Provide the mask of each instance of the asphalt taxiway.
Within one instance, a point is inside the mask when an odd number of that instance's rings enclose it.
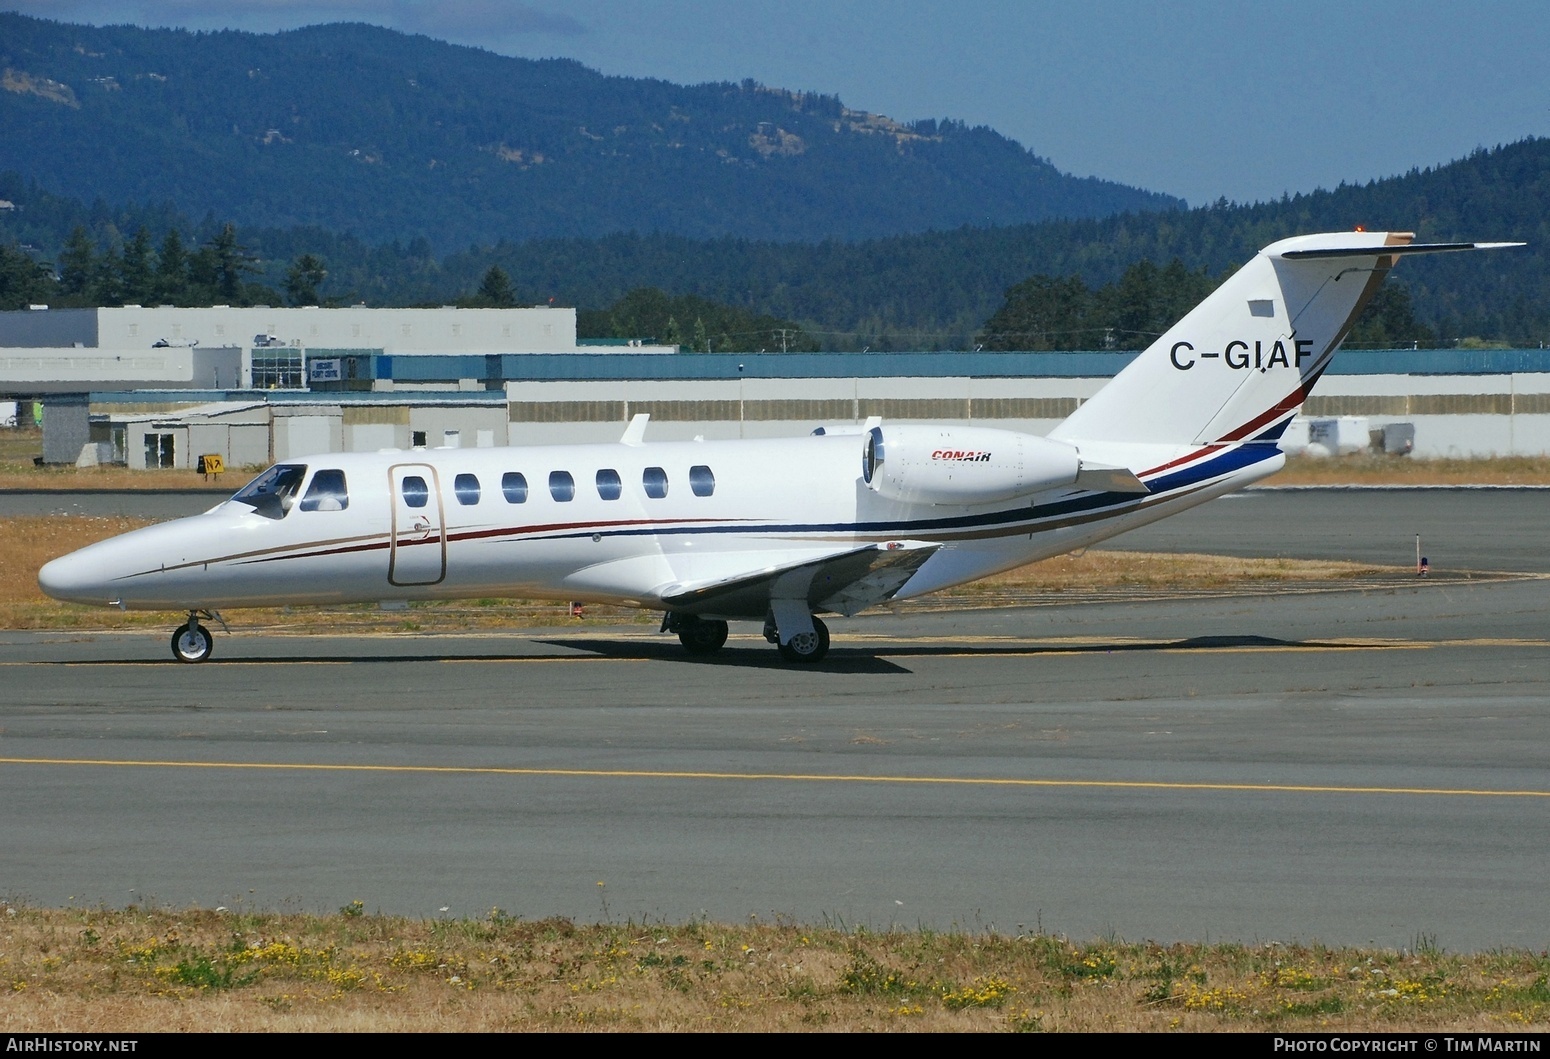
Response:
[[[330,910],[359,899],[370,909],[426,916],[487,914],[652,920],[781,918],[860,925],[1059,930],[1075,937],[1293,939],[1406,946],[1423,937],[1453,949],[1550,944],[1542,896],[1550,837],[1550,580],[1529,575],[1507,580],[1441,581],[1372,592],[1294,593],[871,617],[835,623],[835,650],[823,665],[791,668],[755,636],[737,635],[714,661],[690,661],[672,641],[639,628],[527,630],[501,635],[324,637],[218,634],[215,661],[198,667],[172,664],[162,635],[0,632],[0,895],[46,905],[160,903]]]

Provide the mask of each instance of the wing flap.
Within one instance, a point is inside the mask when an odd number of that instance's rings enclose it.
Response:
[[[893,541],[856,547],[819,558],[804,560],[702,583],[671,585],[659,595],[663,603],[675,610],[732,617],[763,617],[773,596],[804,599],[809,607],[849,615],[892,597],[940,546],[931,542]]]

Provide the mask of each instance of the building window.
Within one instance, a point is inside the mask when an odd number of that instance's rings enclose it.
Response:
[[[572,475],[565,471],[553,471],[549,477],[549,488],[552,498],[558,502],[568,502],[574,499],[575,491],[575,484]]]
[[[427,431],[411,431],[411,445],[415,448],[424,448],[427,444]]]
[[[469,506],[478,504],[481,496],[481,487],[476,475],[468,473],[457,474],[454,480],[454,493],[460,505]]]
[[[406,506],[410,508],[424,508],[428,502],[429,490],[425,479],[419,476],[407,476],[402,480],[401,489],[401,495]]]
[[[648,497],[655,499],[666,498],[668,491],[668,475],[662,467],[649,467],[644,470],[642,478],[644,491]]]
[[[502,478],[502,492],[507,502],[513,504],[525,503],[528,495],[528,484],[524,475],[519,472],[506,472]]]
[[[618,472],[612,469],[602,469],[597,472],[595,481],[597,490],[600,498],[606,501],[618,500],[622,492],[622,479]]]
[[[712,471],[707,465],[695,465],[690,468],[689,476],[691,489],[695,496],[706,497],[713,495],[715,487],[715,479]]]
[[[271,347],[254,347],[252,354],[251,366],[252,372],[252,384],[255,389],[303,389],[304,370],[302,350],[295,347],[275,346]]]

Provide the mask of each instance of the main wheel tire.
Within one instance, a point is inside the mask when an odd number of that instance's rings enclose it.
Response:
[[[728,622],[718,620],[696,619],[682,626],[678,632],[681,643],[691,654],[702,655],[713,654],[723,647],[728,637]]]
[[[791,638],[788,642],[780,645],[779,650],[785,661],[801,663],[817,663],[825,657],[830,647],[830,634],[825,624],[815,616],[812,620],[814,631],[810,634],[800,634]]]
[[[202,626],[196,627],[186,623],[175,631],[171,640],[171,647],[174,657],[181,663],[199,663],[207,660],[213,652],[213,639],[209,631]]]

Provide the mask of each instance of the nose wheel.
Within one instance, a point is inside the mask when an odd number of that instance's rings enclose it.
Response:
[[[209,659],[213,651],[213,638],[208,629],[200,623],[201,612],[191,611],[187,622],[174,632],[171,639],[171,648],[173,655],[178,662],[191,664],[203,662]],[[213,617],[220,622],[219,616],[206,613],[205,617]]]

